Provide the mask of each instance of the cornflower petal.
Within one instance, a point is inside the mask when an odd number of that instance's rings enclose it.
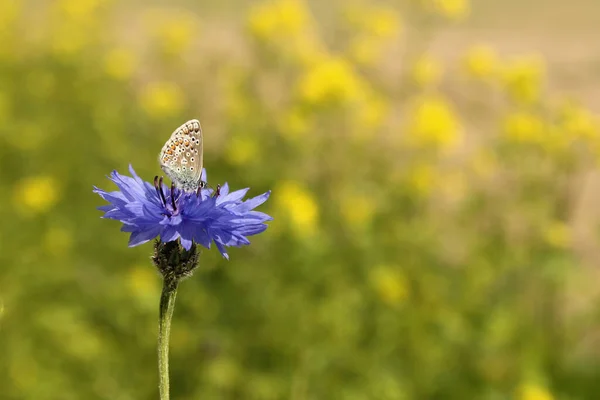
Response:
[[[243,199],[249,189],[243,189],[231,192],[227,183],[221,186],[219,196],[215,196],[212,189],[202,189],[199,196],[194,192],[185,192],[178,189],[173,190],[164,183],[161,188],[165,201],[159,195],[154,185],[141,179],[130,164],[129,169],[131,176],[122,175],[114,170],[108,177],[120,189],[109,193],[94,186],[93,191],[110,204],[98,207],[104,213],[103,218],[114,219],[122,222],[121,231],[130,233],[129,246],[136,246],[158,237],[164,242],[179,240],[182,246],[188,251],[196,242],[209,249],[213,241],[224,258],[230,259],[225,247],[230,246],[238,247],[250,244],[248,237],[262,232],[268,227],[264,222],[272,220],[272,216],[252,210],[266,201],[270,195],[270,191],[245,201]],[[203,170],[201,179],[206,182],[206,171]]]

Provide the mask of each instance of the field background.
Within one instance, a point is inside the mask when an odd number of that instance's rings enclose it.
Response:
[[[250,195],[274,191],[261,210],[275,216],[268,230],[224,261],[215,249],[203,250],[199,270],[180,286],[172,328],[171,379],[173,399],[339,400],[454,399],[584,400],[597,398],[600,391],[600,309],[599,232],[600,173],[600,2],[593,0],[559,0],[229,1],[0,0],[0,355],[0,400],[157,400],[156,334],[160,279],[150,262],[151,243],[129,249],[117,222],[99,219],[102,202],[91,187],[114,188],[106,176],[113,169],[126,174],[129,163],[147,181],[160,172],[156,155],[172,131],[186,119],[199,118],[204,128],[204,156],[210,184],[228,182],[232,188],[251,187]]]

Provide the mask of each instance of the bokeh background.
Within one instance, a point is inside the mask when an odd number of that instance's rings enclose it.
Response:
[[[213,249],[203,251],[198,272],[180,286],[172,329],[171,362],[172,399],[342,400],[399,399],[569,400],[598,398],[600,387],[600,285],[598,239],[600,112],[600,3],[594,0],[395,0],[140,1],[64,0],[1,0],[0,11],[0,400],[157,399],[156,334],[161,281],[150,261],[151,243],[131,249],[117,222],[99,219],[102,202],[91,187],[115,188],[105,176],[114,169],[126,174],[129,163],[148,181],[160,172],[156,155],[173,130],[187,119],[199,118],[203,124],[209,184],[228,181],[233,188],[251,187],[250,196],[272,189],[272,198],[260,209],[275,217],[266,233],[253,238],[251,247],[231,250],[229,263]]]

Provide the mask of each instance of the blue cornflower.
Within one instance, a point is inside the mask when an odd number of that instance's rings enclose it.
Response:
[[[130,232],[129,247],[137,246],[160,236],[161,241],[166,243],[180,239],[181,245],[188,251],[195,242],[209,248],[213,240],[221,254],[228,259],[225,246],[241,247],[250,243],[246,236],[254,235],[263,232],[267,227],[265,222],[273,219],[265,213],[252,210],[266,201],[270,195],[270,191],[250,199],[242,201],[249,189],[238,190],[230,193],[227,183],[217,189],[217,194],[209,189],[202,189],[197,192],[185,192],[173,186],[169,187],[156,177],[153,184],[144,181],[138,176],[130,164],[129,171],[133,177],[122,175],[114,170],[109,177],[118,187],[119,191],[107,192],[94,186],[94,191],[111,204],[97,208],[105,213],[103,217],[118,220],[123,223],[121,231]],[[206,181],[206,174],[203,170],[202,180]]]

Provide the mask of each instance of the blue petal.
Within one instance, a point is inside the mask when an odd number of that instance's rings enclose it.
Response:
[[[216,241],[215,242],[217,248],[222,255],[225,259],[229,260],[229,256],[225,249],[225,247],[220,243]]]
[[[191,248],[193,243],[191,239],[186,239],[183,237],[181,237],[181,244],[185,249],[189,251]]]
[[[153,239],[159,235],[160,231],[160,227],[153,227],[152,229],[132,232],[129,240],[129,247],[133,247],[147,242]]]
[[[245,201],[234,208],[235,211],[241,213],[246,213],[251,210],[262,204],[270,197],[271,191],[268,192]]]

